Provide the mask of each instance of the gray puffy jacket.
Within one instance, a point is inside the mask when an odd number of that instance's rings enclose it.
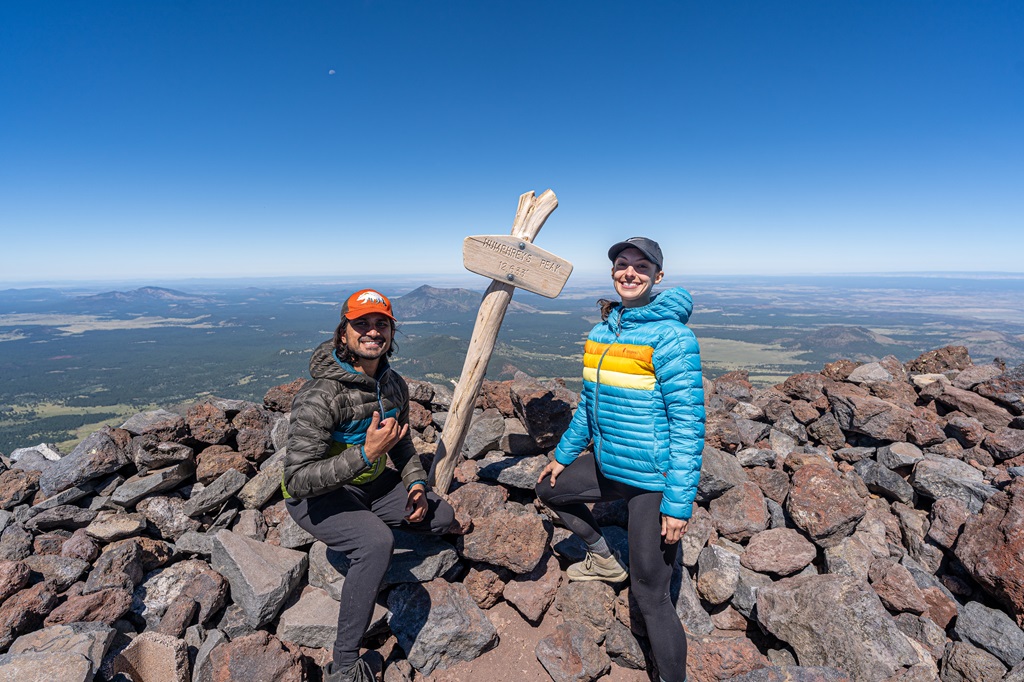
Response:
[[[381,412],[381,419],[394,416],[402,426],[408,423],[408,387],[404,380],[390,368],[386,358],[382,358],[375,378],[360,373],[336,358],[332,342],[324,342],[314,352],[310,361],[310,372],[313,380],[305,384],[295,397],[292,406],[283,481],[287,495],[296,498],[307,498],[325,494],[351,483],[360,484],[379,474],[380,469],[368,467],[361,451],[373,411]],[[417,481],[425,482],[427,477],[408,433],[387,454],[400,473],[407,488]]]

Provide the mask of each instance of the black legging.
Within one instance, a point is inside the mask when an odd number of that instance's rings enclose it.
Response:
[[[429,534],[444,534],[455,520],[452,508],[432,491],[427,491],[428,513],[422,521],[411,524],[404,519],[408,494],[398,473],[386,468],[377,479],[364,485],[347,485],[333,492],[304,500],[290,499],[286,507],[297,524],[332,549],[344,553],[351,562],[342,590],[337,636],[333,654],[334,669],[344,671],[356,662],[360,641],[369,625],[378,591],[392,559],[394,536],[390,528]]]
[[[601,536],[597,523],[585,503],[617,498],[626,499],[628,508],[629,571],[631,591],[644,618],[652,651],[660,676],[667,682],[684,682],[686,675],[686,641],[684,629],[668,594],[678,545],[662,543],[660,512],[662,493],[649,491],[607,479],[599,470],[591,453],[585,453],[579,457],[558,476],[553,488],[548,477],[536,486],[537,494],[544,503],[554,510],[567,527],[589,544],[597,542]]]

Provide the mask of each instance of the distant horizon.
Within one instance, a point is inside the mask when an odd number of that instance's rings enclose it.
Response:
[[[272,284],[320,285],[324,286],[341,285],[352,286],[364,282],[394,282],[397,287],[410,286],[412,282],[435,286],[442,285],[461,288],[486,288],[491,281],[468,271],[459,275],[422,273],[404,273],[400,275],[268,275],[209,277],[200,276],[175,278],[154,277],[146,278],[40,280],[32,281],[0,281],[0,290],[16,290],[73,288],[115,290],[132,290],[148,287],[171,288],[192,285],[196,286]],[[685,280],[738,280],[747,279],[794,280],[844,278],[951,279],[976,280],[1024,280],[1024,272],[989,271],[879,271],[866,272],[794,273],[734,273],[667,275],[663,283],[669,286],[685,286]],[[609,280],[606,273],[579,273],[573,272],[565,287],[598,285]]]

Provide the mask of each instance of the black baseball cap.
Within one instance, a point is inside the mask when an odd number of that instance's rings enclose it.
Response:
[[[659,270],[663,269],[663,257],[661,249],[657,242],[651,239],[644,237],[632,237],[624,241],[616,243],[609,249],[608,254],[609,258],[613,263],[619,254],[624,250],[628,248],[635,248],[642,252],[647,259],[657,266]]]

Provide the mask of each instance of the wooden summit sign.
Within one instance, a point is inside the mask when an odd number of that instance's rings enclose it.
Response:
[[[456,387],[430,473],[430,485],[441,495],[446,495],[459,460],[473,411],[504,315],[516,286],[552,299],[560,293],[572,270],[570,263],[533,245],[532,241],[557,205],[556,195],[549,188],[539,198],[531,191],[521,195],[510,236],[474,236],[464,239],[464,265],[468,270],[494,279],[482,299],[460,380]]]
[[[523,239],[509,235],[497,236],[471,236],[464,239],[463,250],[464,266],[470,271],[549,298],[557,297],[572,271],[572,264],[542,249]]]

